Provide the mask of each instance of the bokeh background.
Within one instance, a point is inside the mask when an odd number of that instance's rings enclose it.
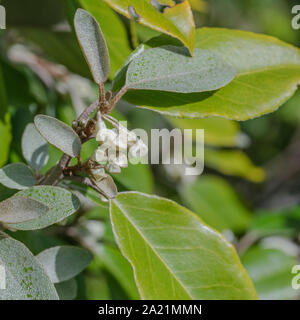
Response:
[[[257,119],[242,122],[238,122],[216,118],[189,121],[168,118],[153,112],[139,109],[123,101],[119,103],[114,114],[118,119],[128,120],[131,128],[194,128],[205,129],[205,169],[202,177],[185,177],[182,166],[145,165],[131,166],[115,177],[119,191],[131,190],[157,194],[174,200],[196,212],[207,223],[221,232],[235,245],[243,263],[254,283],[261,299],[299,299],[300,291],[292,289],[292,267],[300,263],[300,127],[300,91],[277,111]],[[112,63],[111,79],[136,46],[160,33],[130,21],[114,12],[101,0],[1,0],[0,4],[7,9],[7,30],[0,30],[0,167],[8,163],[23,161],[21,142],[23,131],[37,113],[48,114],[70,124],[82,110],[97,98],[97,89],[90,79],[90,73],[78,46],[70,24],[77,5],[93,9],[100,23],[109,46]],[[139,299],[138,293],[134,283],[131,266],[121,254],[115,243],[110,225],[107,204],[100,201],[98,196],[79,185],[72,185],[73,191],[80,195],[82,207],[74,221],[66,221],[62,225],[39,231],[10,233],[13,237],[23,241],[35,255],[45,249],[58,244],[78,244],[92,250],[95,255],[92,265],[82,274],[76,278],[76,285],[67,291],[65,298],[90,299]],[[197,27],[217,27],[239,29],[271,35],[300,47],[300,31],[291,28],[292,8],[299,1],[277,0],[190,0],[192,6]],[[43,172],[52,167],[61,156],[61,152],[50,146],[50,159]],[[96,146],[92,140],[84,146],[83,157],[89,158]],[[0,201],[10,196],[15,192],[0,185]]]

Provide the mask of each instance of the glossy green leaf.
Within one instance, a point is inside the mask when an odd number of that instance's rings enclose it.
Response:
[[[242,255],[241,259],[245,267],[254,283],[256,289],[260,299],[267,300],[271,300],[296,299],[298,295],[297,290],[292,289],[292,278],[296,275],[291,273],[293,266],[299,264],[299,261],[294,257],[288,255],[282,251],[275,249],[269,249],[261,247],[253,247]]]
[[[0,265],[5,267],[6,281],[6,290],[0,290],[0,300],[59,300],[54,286],[41,266],[29,250],[20,242],[13,239],[2,233],[0,233]]]
[[[259,183],[263,182],[266,176],[264,169],[260,167],[255,166],[252,162],[250,158],[243,152],[239,150],[217,150],[205,149],[205,165],[221,172],[224,174],[229,175],[241,177],[246,179],[255,183]]]
[[[82,9],[78,9],[75,15],[74,22],[76,34],[81,47],[91,71],[95,82],[99,84],[103,83],[107,80],[110,73],[110,63],[108,49],[102,32],[100,28],[99,24],[93,16],[91,16],[89,12]]]
[[[80,139],[73,129],[62,122],[52,117],[44,115],[37,115],[34,120],[35,125],[40,134],[51,144],[70,156],[75,157],[80,154],[81,147],[81,143]]]
[[[256,299],[256,294],[252,284],[241,263],[233,247],[217,232],[207,226],[192,212],[169,200],[153,196],[133,192],[120,194],[117,199],[111,200],[111,215],[112,223],[117,242],[122,252],[133,266],[137,285],[142,299]]]
[[[182,41],[184,45],[188,47],[191,53],[193,52],[194,48],[195,26],[191,9],[188,0],[185,0],[181,3],[165,9],[163,13],[159,12],[154,6],[152,6],[148,0],[103,0],[107,3],[115,10],[129,18],[135,18],[138,22],[150,27],[158,31],[165,33]],[[134,14],[131,14],[133,10]]]
[[[55,287],[60,300],[74,300],[76,297],[78,288],[77,283],[75,279],[71,279],[60,283],[55,284]]]
[[[226,181],[221,178],[213,176],[204,176],[192,184],[183,187],[181,194],[184,202],[203,219],[206,223],[220,231],[228,229],[235,231],[242,231],[248,227],[251,221],[251,216],[249,212],[241,202],[230,185]]]
[[[225,86],[234,79],[236,72],[234,68],[226,63],[216,55],[206,50],[196,49],[193,57],[185,56],[185,50],[171,46],[165,46],[167,47],[155,48],[147,50],[131,62],[128,68],[126,79],[126,85],[129,89],[152,90],[187,93],[202,92],[215,90]]]
[[[196,129],[204,129],[205,135],[205,144],[215,146],[233,147],[238,146],[244,146],[247,142],[247,136],[240,132],[239,124],[235,121],[219,118],[195,119],[179,119],[172,117],[167,118],[170,122],[175,128],[186,129],[193,129],[193,134],[191,138],[195,139],[195,135]]]
[[[14,163],[6,166],[1,169],[0,170],[0,183],[9,188],[14,189],[23,190],[21,189],[26,189],[35,185],[36,181],[32,171],[29,167],[22,163]]]
[[[124,25],[115,12],[106,4],[102,1],[86,0],[80,0],[80,3],[84,9],[88,10],[94,17],[100,25],[106,41],[108,47],[111,64],[111,77],[115,76],[114,75],[124,62],[127,58],[131,51],[129,43],[126,29]]]
[[[216,91],[198,94],[173,94],[157,92],[154,96],[153,92],[129,92],[124,98],[133,103],[161,113],[166,115],[185,118],[200,118],[214,116],[220,116],[228,119],[245,120],[260,116],[274,111],[294,94],[300,81],[300,58],[299,49],[271,37],[243,31],[213,28],[202,28],[196,31],[196,47],[214,53],[237,69],[238,75],[230,84]],[[154,40],[148,45],[161,46],[164,38]]]
[[[22,149],[23,155],[29,165],[36,170],[40,170],[47,163],[49,158],[48,151],[48,144],[36,129],[33,123],[29,123],[26,127],[22,137]]]
[[[41,203],[35,200],[29,198],[14,196],[4,201],[0,202],[0,222],[8,224],[15,223],[21,223],[37,219],[42,215],[47,213],[48,207]]]
[[[0,138],[1,136],[0,143],[0,151],[1,149],[0,158],[0,167],[1,167],[6,164],[6,163],[8,159],[11,142],[12,141],[11,126],[10,115],[7,113],[4,120],[0,120]]]
[[[59,222],[63,220],[77,211],[80,207],[80,203],[77,197],[69,191],[65,189],[59,187],[47,186],[36,186],[29,189],[24,190],[17,193],[16,196],[21,197],[26,197],[37,201],[43,204],[48,207],[47,213],[40,216],[40,218],[28,222],[16,224],[11,224],[10,226],[15,229],[20,230],[32,230],[41,229],[47,227],[51,225]]]
[[[92,259],[92,255],[86,250],[81,248],[70,246],[58,246],[47,249],[38,254],[36,257],[42,265],[53,283],[57,283],[62,282],[69,280],[77,275],[81,272],[88,266]]]

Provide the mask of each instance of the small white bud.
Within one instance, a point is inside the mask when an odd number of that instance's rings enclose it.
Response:
[[[112,145],[116,145],[117,133],[112,130],[106,128],[101,130],[97,133],[96,140],[99,142],[106,142]]]
[[[96,113],[98,114],[97,119],[98,119],[96,125],[96,131],[98,135],[98,132],[103,130],[106,129],[106,125],[102,118],[101,119],[101,114],[100,112]]]
[[[119,155],[117,156],[113,155],[112,157],[109,157],[109,162],[112,164],[114,164],[122,168],[124,168],[128,167],[128,162],[127,155],[123,153],[119,153]]]
[[[140,158],[146,156],[148,153],[148,148],[146,144],[140,139],[130,148],[129,153],[130,157],[133,158]]]
[[[101,147],[97,149],[94,155],[95,161],[100,164],[106,164],[108,161],[107,149],[101,146]]]

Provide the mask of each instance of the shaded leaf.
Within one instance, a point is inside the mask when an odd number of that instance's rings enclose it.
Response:
[[[0,265],[5,267],[7,289],[3,290],[0,290],[0,300],[59,300],[55,289],[49,278],[41,266],[32,254],[22,243],[15,240],[0,232]]]
[[[36,181],[32,171],[29,167],[22,163],[14,163],[6,166],[1,169],[0,170],[0,183],[9,188],[14,189],[23,190],[21,189],[26,189],[35,185]]]
[[[26,127],[22,137],[22,149],[23,155],[29,165],[36,170],[40,170],[43,166],[47,164],[49,158],[48,149],[48,144],[36,129],[33,123],[29,123]]]
[[[126,86],[130,89],[155,90],[164,91],[188,93],[210,91],[215,90],[228,84],[234,79],[236,72],[234,68],[225,62],[219,57],[206,50],[196,49],[193,57],[189,57],[184,55],[185,50],[181,50],[180,48],[171,46],[165,46],[167,47],[155,48],[147,50],[131,62],[128,68],[126,80]]]
[[[291,283],[294,276],[291,272],[293,266],[299,264],[299,261],[294,257],[288,255],[282,251],[275,249],[268,249],[261,247],[253,247],[242,255],[241,259],[245,267],[254,283],[256,289],[260,299],[267,300],[290,299],[294,299],[298,296],[297,291],[293,289]]]
[[[131,19],[130,9],[135,12],[135,17],[138,22],[150,27],[160,32],[162,32],[172,36],[182,41],[189,49],[192,54],[194,48],[195,26],[191,9],[188,0],[185,0],[181,3],[165,9],[163,13],[159,12],[155,7],[150,4],[148,0],[103,0],[118,12]]]
[[[47,186],[36,186],[29,189],[24,190],[17,193],[16,196],[21,197],[26,197],[37,201],[43,204],[49,208],[48,212],[42,215],[37,219],[28,222],[17,224],[10,224],[11,227],[18,230],[31,230],[40,229],[44,228],[61,221],[71,215],[79,209],[80,203],[77,197],[69,191],[65,189],[59,187]]]
[[[60,283],[56,283],[55,286],[56,290],[60,300],[73,300],[76,298],[77,294],[78,286],[77,288],[77,283],[75,279],[71,279]]]
[[[1,60],[0,63],[0,117],[1,121],[3,121],[5,117],[5,115],[7,111],[7,98],[6,91],[3,74],[2,75],[2,71]]]
[[[110,71],[110,65],[108,49],[103,35],[99,25],[95,18],[90,15],[90,13],[82,9],[78,9],[75,15],[74,21],[76,34],[81,47],[84,54],[88,63],[95,82],[99,84],[105,82],[108,78]]]
[[[198,217],[188,210],[169,200],[153,196],[133,192],[120,194],[117,199],[111,200],[111,216],[114,232],[121,251],[130,262],[134,269],[136,282],[142,299],[256,299],[256,294],[252,284],[240,262],[234,249],[220,234],[207,226]]]
[[[38,130],[43,137],[51,144],[70,156],[75,157],[80,154],[81,147],[81,143],[80,139],[73,129],[62,122],[52,117],[44,115],[37,115],[34,120],[35,125]]]
[[[66,281],[72,278],[77,275],[85,269],[88,266],[92,259],[92,256],[87,250],[76,247],[70,246],[58,246],[47,249],[38,254],[36,257],[42,265],[53,283],[57,283]]]
[[[38,218],[44,214],[48,211],[48,207],[41,203],[35,200],[29,198],[14,196],[4,201],[0,202],[0,222],[9,224],[14,223],[20,223],[30,221]]]
[[[224,179],[214,176],[204,176],[192,184],[183,187],[181,194],[185,203],[203,219],[206,223],[220,231],[228,229],[235,231],[242,231],[248,227],[251,221],[251,216],[249,212],[241,202],[230,185]]]
[[[99,180],[93,180],[93,181],[100,191],[106,198],[111,199],[115,198],[117,196],[118,192],[117,188],[112,177],[109,174],[106,178]]]

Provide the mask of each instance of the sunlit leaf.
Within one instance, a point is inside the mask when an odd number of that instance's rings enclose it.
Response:
[[[47,249],[38,254],[36,257],[42,265],[53,283],[57,283],[62,282],[69,280],[84,270],[92,260],[92,256],[87,250],[76,247],[70,246],[60,246]]]
[[[80,139],[73,129],[62,122],[52,117],[44,115],[37,115],[34,120],[35,125],[41,135],[51,144],[70,156],[75,157],[80,154],[81,147],[81,143]]]
[[[80,203],[77,197],[69,191],[65,189],[59,187],[49,186],[37,186],[18,192],[15,196],[22,197],[26,197],[37,201],[48,207],[47,213],[43,214],[37,219],[27,222],[16,224],[10,224],[11,227],[18,230],[30,230],[41,229],[61,221],[71,215],[79,209]]]
[[[299,49],[271,37],[243,31],[212,28],[202,28],[197,30],[196,41],[196,48],[209,51],[215,54],[237,69],[238,75],[230,84],[218,90],[207,93],[170,95],[169,93],[144,91],[128,93],[124,98],[135,105],[142,106],[166,115],[185,118],[200,118],[214,116],[220,116],[228,119],[245,120],[260,116],[274,111],[294,94],[300,79],[300,58]],[[163,37],[154,41],[148,45],[155,46],[166,45]]]
[[[22,149],[23,155],[26,160],[31,167],[37,170],[40,170],[47,163],[49,158],[48,151],[48,144],[36,129],[33,123],[29,123],[26,127],[22,137]]]
[[[193,52],[194,46],[195,27],[192,12],[188,0],[185,0],[181,3],[171,7],[167,8],[161,13],[153,6],[152,6],[148,0],[103,0],[117,11],[129,18],[134,18],[139,22],[156,30],[167,34],[177,38],[180,40],[189,48],[190,52]],[[135,12],[135,15],[130,14],[130,9]]]
[[[81,47],[84,54],[88,63],[94,79],[95,83],[103,83],[107,80],[110,73],[110,65],[108,49],[103,35],[99,25],[95,18],[91,16],[89,12],[81,9],[78,9],[75,15],[74,21],[76,34]]]
[[[47,213],[48,207],[41,203],[35,200],[29,198],[14,196],[4,201],[0,202],[0,222],[8,224],[15,223],[21,223],[37,219],[42,215]]]
[[[6,273],[6,284],[7,286],[5,290],[0,290],[0,300],[59,300],[54,286],[40,264],[26,247],[22,243],[15,240],[0,232],[0,265],[4,266]]]
[[[153,196],[133,192],[120,194],[117,199],[111,200],[111,216],[114,232],[121,251],[134,267],[135,277],[140,294],[143,299],[256,299],[256,294],[252,284],[240,262],[234,249],[220,234],[207,226],[192,212],[169,200]]]
[[[234,79],[236,72],[234,68],[223,61],[216,55],[204,50],[196,49],[193,57],[185,56],[184,51],[179,48],[170,46],[159,48],[155,48],[147,50],[132,61],[128,68],[127,74],[126,85],[129,89],[152,90],[187,93],[200,92],[215,90],[228,84]]]
[[[264,169],[260,167],[255,166],[252,162],[250,158],[243,152],[239,150],[217,150],[205,149],[205,164],[209,167],[219,171],[227,175],[238,176],[244,178],[253,182],[258,183],[263,182],[266,176]]]
[[[239,199],[230,185],[226,181],[221,178],[213,176],[203,176],[192,184],[183,187],[181,192],[182,194],[183,201],[194,211],[208,224],[218,230],[222,231],[227,229],[235,231],[241,231],[247,228],[251,221],[251,216],[249,212]]]
[[[0,138],[1,136],[0,143],[0,151],[1,149],[0,158],[0,166],[2,166],[6,163],[8,159],[11,142],[12,141],[11,126],[10,116],[7,112],[4,120],[0,120]]]

